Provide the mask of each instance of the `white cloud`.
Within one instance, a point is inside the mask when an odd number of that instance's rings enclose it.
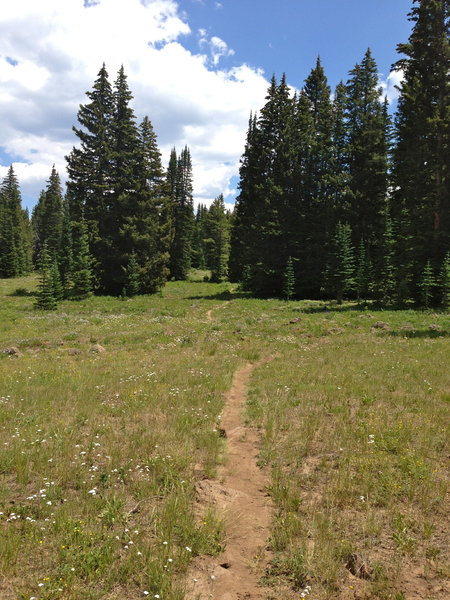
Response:
[[[379,74],[379,82],[382,89],[382,98],[387,97],[389,103],[396,101],[399,97],[400,93],[399,88],[404,78],[404,72],[401,70],[397,70],[395,71],[391,71],[388,76],[384,78],[383,74]]]
[[[104,61],[112,82],[123,63],[134,97],[133,106],[139,120],[147,113],[153,123],[165,161],[174,145],[180,150],[186,144],[190,147],[194,166],[194,193],[198,201],[209,201],[222,192],[226,195],[230,190],[230,180],[237,172],[250,110],[260,109],[268,86],[262,72],[243,65],[227,70],[218,68],[219,61],[234,53],[218,36],[208,37],[206,30],[200,31],[201,52],[193,55],[182,43],[192,32],[186,19],[175,0],[85,0],[15,0],[2,6],[0,18],[0,146],[13,158],[23,193],[37,198],[49,175],[53,162],[64,178],[64,156],[77,141],[71,130],[79,104],[86,101],[85,91],[90,89]],[[5,174],[7,165],[2,165],[0,175]]]

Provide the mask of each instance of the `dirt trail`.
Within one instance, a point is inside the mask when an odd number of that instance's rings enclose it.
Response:
[[[221,424],[227,435],[227,455],[225,465],[220,468],[217,480],[203,480],[197,484],[199,507],[202,511],[212,505],[220,515],[224,515],[226,527],[225,551],[217,557],[196,557],[188,574],[186,600],[267,600],[271,591],[260,586],[259,582],[269,558],[266,548],[268,541],[272,510],[271,502],[267,492],[270,478],[256,465],[259,443],[257,430],[243,424],[243,412],[250,377],[254,369],[271,359],[265,359],[255,363],[248,363],[235,372],[231,388],[227,394]]]
[[[230,303],[230,301],[226,301],[224,304],[214,307],[211,309],[207,311],[207,319],[208,321],[212,321],[212,313],[215,311],[220,309],[224,307],[228,304]]]

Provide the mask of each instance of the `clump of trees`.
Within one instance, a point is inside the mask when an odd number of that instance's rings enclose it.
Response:
[[[404,72],[397,112],[392,123],[378,83],[377,67],[370,50],[350,72],[346,83],[340,83],[332,95],[319,58],[299,94],[291,95],[284,75],[279,83],[273,78],[259,116],[251,116],[240,171],[240,192],[237,199],[231,239],[230,276],[255,294],[286,296],[286,264],[292,260],[295,297],[373,298],[384,304],[415,302],[422,305],[448,305],[446,276],[450,246],[450,208],[449,147],[450,87],[449,0],[415,1],[410,17],[413,27],[408,43],[399,45],[398,50],[403,56],[394,67]]]

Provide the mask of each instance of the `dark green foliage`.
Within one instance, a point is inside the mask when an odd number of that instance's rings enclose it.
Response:
[[[92,257],[89,250],[88,235],[87,226],[83,218],[74,229],[73,269],[72,274],[72,297],[75,299],[83,299],[89,297],[93,292],[93,283],[94,277],[92,269]]]
[[[348,221],[352,229],[353,243],[357,248],[364,239],[367,259],[372,263],[376,274],[380,271],[381,251],[380,244],[384,228],[384,210],[387,192],[387,169],[389,121],[386,108],[380,102],[380,89],[378,83],[378,69],[369,49],[368,49],[363,59],[350,73],[350,78],[347,84],[347,97],[346,116],[348,141],[346,151],[348,163]]]
[[[283,274],[283,278],[282,295],[285,300],[288,301],[293,297],[295,289],[295,277],[292,258],[289,257]]]
[[[139,266],[135,252],[133,252],[130,257],[126,270],[126,275],[124,292],[123,294],[124,296],[133,297],[140,293],[140,287]]]
[[[169,249],[172,237],[171,214],[169,192],[163,172],[155,134],[147,116],[138,128],[131,104],[132,97],[123,67],[119,71],[114,87],[109,84],[107,71],[103,65],[91,92],[86,93],[91,103],[81,106],[77,116],[82,128],[74,130],[81,143],[80,148],[74,148],[67,158],[69,176],[68,187],[72,228],[76,230],[84,218],[87,227],[90,276],[86,279],[94,282],[96,292],[119,295],[125,286],[130,257],[134,252],[137,258],[140,277],[140,293],[152,293],[163,287],[168,275]],[[78,264],[78,273],[87,271]]]
[[[228,271],[229,249],[229,220],[226,212],[223,195],[221,193],[213,202],[204,217],[204,221],[203,232],[204,236],[203,241],[206,264],[207,268],[211,270],[211,281],[216,282],[220,282],[227,278]]]
[[[56,258],[54,258],[51,267],[51,280],[53,291],[53,295],[56,301],[61,301],[64,297],[64,291],[59,270],[58,264]]]
[[[38,202],[33,209],[32,220],[34,239],[33,255],[35,264],[39,263],[40,252],[45,244],[51,256],[56,257],[60,252],[62,240],[63,214],[63,198],[60,179],[58,174],[53,166],[47,185],[46,189],[41,192]]]
[[[28,272],[31,268],[31,230],[29,221],[28,212],[21,208],[21,197],[17,178],[11,165],[0,187],[0,277],[15,277]]]
[[[45,310],[54,310],[57,306],[57,289],[55,278],[55,264],[49,252],[46,244],[44,243],[40,253],[39,262],[39,279],[37,297],[34,305],[36,309]]]
[[[191,264],[192,240],[194,225],[192,174],[192,163],[189,149],[185,147],[177,159],[176,150],[172,151],[167,178],[172,206],[173,222],[173,238],[170,250],[170,276],[177,280],[183,280],[187,278]]]
[[[419,297],[419,302],[421,307],[428,308],[432,305],[433,301],[434,290],[436,282],[430,260],[428,260],[422,272],[418,283]]]
[[[205,250],[205,243],[204,245],[205,235],[204,231],[205,225],[205,218],[208,212],[206,205],[199,204],[196,213],[194,223],[192,241],[192,267],[199,269],[206,269]]]
[[[447,311],[450,307],[450,252],[448,252],[444,258],[440,272],[439,279],[440,303],[441,307]]]
[[[352,238],[350,225],[338,222],[334,234],[331,245],[326,273],[326,285],[330,294],[333,294],[339,304],[354,290],[355,284],[354,272],[355,268],[354,253],[351,238]]]
[[[61,243],[58,258],[59,267],[62,289],[63,287],[63,298],[69,298],[71,289],[73,269],[73,246],[72,225],[70,219],[70,209],[68,196],[63,202],[63,216],[61,236]]]
[[[449,40],[450,0],[428,0],[424,2],[414,1],[410,16],[413,26],[411,35],[407,43],[400,44],[397,48],[402,57],[394,66],[404,72],[395,124],[397,141],[393,154],[393,182],[394,194],[393,211],[394,223],[399,232],[397,252],[397,264],[403,270],[402,278],[416,301],[422,301],[422,280],[424,266],[429,259],[435,273],[439,270],[450,245],[450,146],[449,142],[450,126],[450,44]]]
[[[389,207],[386,205],[385,214],[385,220],[383,236],[380,245],[379,275],[376,280],[377,292],[377,296],[381,303],[387,306],[394,304],[397,298],[397,281],[395,263],[395,239],[393,233],[392,222],[389,211]]]

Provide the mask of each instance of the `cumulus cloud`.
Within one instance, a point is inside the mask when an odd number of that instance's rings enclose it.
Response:
[[[174,145],[180,150],[185,145],[190,146],[194,168],[194,191],[197,201],[208,203],[220,193],[232,193],[231,179],[237,172],[250,110],[259,109],[263,103],[267,84],[263,72],[244,65],[230,69],[219,68],[219,62],[233,53],[224,40],[200,31],[201,46],[198,55],[188,51],[182,44],[192,34],[188,21],[175,0],[19,0],[1,6],[0,19],[0,148],[14,163],[24,195],[37,196],[47,180],[53,163],[64,178],[65,156],[77,142],[72,133],[79,104],[86,102],[85,92],[91,88],[104,61],[113,82],[122,63],[134,96],[133,107],[138,118],[148,115],[155,128],[164,160],[168,160],[170,150]],[[5,174],[8,164],[0,165],[0,175]]]
[[[389,103],[395,102],[399,97],[400,93],[399,88],[404,78],[404,72],[401,70],[397,70],[395,71],[391,71],[386,78],[381,73],[379,76],[380,85],[382,89],[382,98],[387,97]]]

